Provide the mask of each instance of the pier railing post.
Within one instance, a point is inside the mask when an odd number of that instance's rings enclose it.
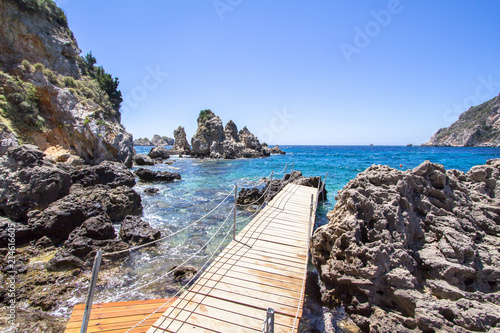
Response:
[[[268,308],[265,321],[264,321],[262,333],[274,333],[274,309],[270,308]]]
[[[87,300],[83,318],[81,329],[80,333],[87,333],[88,324],[90,317],[91,310],[98,274],[101,262],[102,256],[102,251],[97,251],[94,262],[92,273]]]
[[[314,210],[314,196],[312,193],[311,195],[310,211],[309,222],[308,237],[311,237],[311,230],[312,218]]]
[[[233,240],[235,240],[236,232],[236,226],[237,208],[237,185],[235,185],[234,202],[233,220]]]

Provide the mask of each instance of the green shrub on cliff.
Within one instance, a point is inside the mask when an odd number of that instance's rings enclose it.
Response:
[[[25,137],[31,131],[42,131],[45,124],[45,120],[40,114],[38,103],[38,95],[35,86],[28,82],[23,81],[17,77],[12,76],[0,71],[0,112],[2,119],[2,123],[7,123],[14,128],[20,137]]]
[[[119,110],[121,104],[123,100],[121,92],[118,88],[119,82],[118,78],[113,78],[110,74],[106,72],[102,66],[96,66],[97,61],[90,51],[86,56],[78,58],[79,66],[83,74],[89,76],[93,79],[96,80],[100,87],[108,96],[110,102],[115,110]]]
[[[198,121],[203,121],[207,119],[211,119],[214,115],[214,113],[209,109],[204,109],[206,110],[201,110],[198,119]]]

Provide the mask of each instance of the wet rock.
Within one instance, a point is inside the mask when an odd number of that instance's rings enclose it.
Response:
[[[71,178],[69,174],[61,168],[45,159],[45,154],[36,147],[29,145],[24,145],[15,147],[9,149],[6,154],[0,157],[0,214],[8,217],[16,221],[27,221],[27,214],[30,210],[37,209],[44,209],[52,202],[68,194],[71,184]]]
[[[144,191],[145,194],[152,196],[158,194],[159,190],[158,188],[150,187],[151,188],[146,188]]]
[[[237,204],[246,206],[249,205],[259,205],[263,204],[266,199],[264,195],[265,190],[263,187],[262,189],[256,188],[244,188],[239,191],[237,199]]]
[[[71,175],[73,183],[81,184],[85,187],[97,185],[99,184],[104,185],[114,188],[120,186],[125,186],[132,187],[136,184],[134,175],[123,163],[106,161],[96,166],[85,167],[72,172]]]
[[[153,147],[147,155],[153,159],[162,159],[162,160],[170,158],[170,156],[167,150],[163,147]]]
[[[412,170],[401,171],[385,166],[372,166],[352,180],[339,192],[335,209],[327,215],[331,223],[317,229],[311,240],[312,259],[319,272],[323,284],[322,299],[331,304],[342,302],[348,314],[364,332],[398,331],[403,332],[460,331],[458,332],[496,330],[500,324],[500,289],[497,281],[500,277],[498,248],[500,244],[500,205],[497,187],[500,176],[500,160],[493,160],[484,165],[472,168],[468,173],[452,170],[446,171],[441,165],[425,162]]]
[[[173,280],[179,283],[183,284],[189,282],[198,271],[197,267],[187,265],[189,266],[184,266],[177,268],[177,266],[173,266],[170,270],[171,272],[173,269]]]
[[[143,168],[139,168],[139,169],[135,171],[135,173],[142,181],[149,182],[171,182],[175,180],[180,180],[182,176],[178,173],[172,173],[164,171],[155,171],[148,169]]]
[[[112,221],[121,221],[128,215],[138,215],[142,213],[141,197],[132,189],[126,186],[120,186],[115,188],[111,188],[101,185],[84,188],[80,186],[73,186],[71,194],[51,204],[48,208],[43,211],[32,211],[28,214],[30,218],[28,222],[35,234],[39,236],[47,236],[57,244],[67,239],[70,233],[78,227],[86,220],[92,217],[103,215],[107,215]]]
[[[133,160],[134,164],[141,166],[148,165],[154,165],[155,163],[155,162],[152,158],[147,155],[141,154],[136,154],[135,156],[134,154]]]
[[[152,228],[148,222],[144,221],[139,217],[135,216],[128,216],[122,221],[119,236],[123,241],[129,244],[136,245],[144,244],[158,239],[161,237],[160,231]]]

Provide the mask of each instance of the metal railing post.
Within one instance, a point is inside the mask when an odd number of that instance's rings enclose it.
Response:
[[[270,308],[268,308],[265,321],[264,322],[262,332],[265,333],[274,333],[274,309]]]
[[[329,174],[329,172],[327,172],[325,176],[325,179],[324,179],[321,191],[323,199],[324,202],[325,199],[325,195],[323,189],[325,188],[326,184],[326,180]]]
[[[313,210],[314,204],[314,196],[315,195],[311,194],[310,215],[309,218],[309,222],[308,237],[311,237],[311,231],[312,217],[314,209]]]
[[[293,171],[294,167],[294,162],[292,163],[292,167],[290,173],[290,175]]]
[[[236,232],[236,226],[237,208],[237,185],[235,185],[234,202],[235,202],[234,204],[233,221],[233,240],[235,240]]]
[[[84,314],[80,333],[87,333],[88,324],[90,317],[91,310],[98,274],[101,262],[102,256],[102,251],[98,250],[96,254],[92,271],[92,273],[87,300]]]
[[[286,169],[287,171],[288,162],[285,166],[284,173],[283,172],[284,176],[286,173]]]

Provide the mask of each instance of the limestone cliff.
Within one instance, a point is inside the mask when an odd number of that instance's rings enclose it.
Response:
[[[9,0],[0,0],[0,128],[1,152],[5,152],[6,147],[23,143],[33,143],[57,161],[66,161],[73,155],[88,163],[97,164],[105,160],[120,161],[130,166],[133,153],[132,135],[126,131],[120,123],[119,105],[122,96],[114,96],[104,89],[97,79],[89,74],[89,64],[79,56],[80,51],[62,11],[53,1]],[[91,64],[92,68],[97,68],[107,75],[101,67],[95,67]],[[119,83],[115,77],[115,88]]]
[[[456,146],[473,147],[477,146],[484,147],[496,147],[500,146],[500,95],[478,106],[472,107],[468,110],[460,115],[459,119],[449,127],[438,130],[425,145],[428,146]]]

